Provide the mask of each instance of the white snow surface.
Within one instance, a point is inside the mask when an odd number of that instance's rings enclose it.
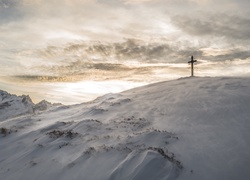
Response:
[[[9,180],[52,180],[56,179],[63,180],[178,180],[223,180],[250,179],[250,78],[225,78],[195,77],[193,78],[183,78],[171,81],[157,83],[123,92],[119,94],[108,94],[90,102],[70,106],[54,105],[44,101],[35,105],[28,96],[20,96],[12,95],[0,90],[0,179]]]

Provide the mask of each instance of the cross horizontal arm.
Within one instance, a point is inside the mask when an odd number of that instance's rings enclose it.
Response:
[[[192,60],[194,61],[188,61],[188,63],[193,63],[198,61],[196,60]]]

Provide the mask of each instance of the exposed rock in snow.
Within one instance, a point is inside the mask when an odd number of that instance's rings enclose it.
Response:
[[[45,100],[43,100],[38,103],[34,105],[34,111],[44,111],[52,107],[54,107],[52,106],[56,104],[53,104]],[[59,105],[61,104],[57,104],[55,105]]]

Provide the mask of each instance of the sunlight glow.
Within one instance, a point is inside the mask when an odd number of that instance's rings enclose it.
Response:
[[[11,83],[10,81],[6,81],[0,78],[0,86],[5,90],[11,93],[19,95],[30,95],[34,103],[37,103],[44,99],[49,101],[53,103],[61,103],[66,105],[71,104],[76,104],[85,102],[93,100],[98,97],[110,93],[116,93],[136,87],[148,84],[144,82],[140,82],[118,81],[120,80],[112,81],[86,81],[65,83],[63,82],[57,82],[53,83],[49,82],[37,82],[17,83],[19,82]]]
[[[51,32],[47,32],[44,34],[45,38],[49,40],[50,39],[60,39],[75,40],[86,40],[88,39],[84,37],[67,31],[59,31],[53,32],[53,31]]]
[[[205,56],[215,56],[224,55],[230,53],[231,50],[230,49],[216,48],[203,48],[200,50],[202,50]]]

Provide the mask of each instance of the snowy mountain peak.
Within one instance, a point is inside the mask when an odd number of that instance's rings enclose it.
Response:
[[[44,111],[53,106],[53,104],[45,100],[43,100],[38,103],[34,105],[34,110],[37,111]]]
[[[10,94],[7,92],[0,90],[0,111],[1,117],[0,115],[0,120],[2,120],[10,118],[15,117],[26,114],[31,114],[38,111],[44,111],[55,105],[60,105],[58,104],[53,104],[49,102],[44,100],[36,104],[33,103],[32,100],[29,95],[23,95],[19,96],[11,94]]]
[[[23,95],[19,97],[22,98],[22,103],[26,104],[24,105],[34,104],[32,101],[32,100],[29,95]]]

